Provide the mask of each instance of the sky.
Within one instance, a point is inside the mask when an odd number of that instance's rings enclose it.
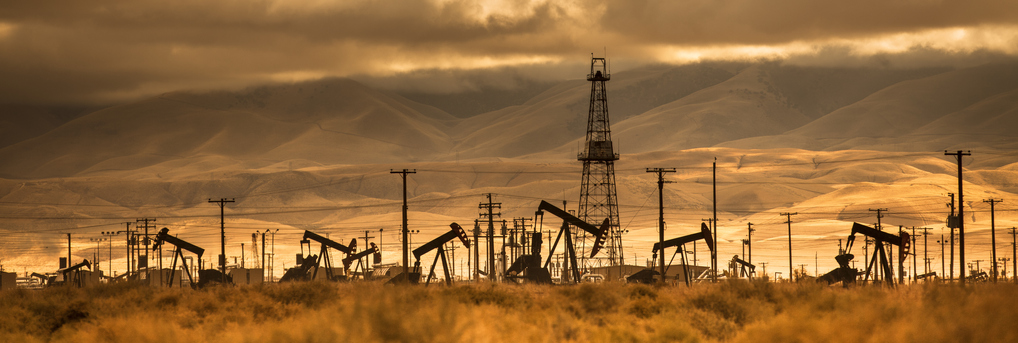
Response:
[[[298,0],[47,0],[39,1],[9,1],[0,7],[0,104],[93,104],[123,101],[175,90],[227,89],[274,82],[292,82],[328,77],[385,77],[430,70],[454,71],[521,67],[544,77],[570,77],[564,74],[548,73],[549,66],[586,60],[590,53],[607,56],[621,66],[649,63],[687,63],[705,60],[779,59],[820,64],[884,63],[907,68],[910,64],[975,63],[990,57],[1018,55],[1018,2],[1010,0],[878,0],[842,1],[792,0],[555,0],[486,0],[476,1],[442,0],[354,1]]]

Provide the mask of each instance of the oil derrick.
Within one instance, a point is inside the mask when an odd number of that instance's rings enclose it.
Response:
[[[591,91],[586,138],[584,147],[578,154],[578,160],[583,162],[583,169],[577,217],[587,223],[599,223],[608,218],[610,225],[607,240],[606,249],[610,265],[622,265],[624,260],[621,237],[622,232],[619,223],[617,195],[614,168],[614,162],[620,158],[614,150],[610,132],[606,85],[610,79],[605,58],[592,58],[590,74],[587,75],[587,80],[591,82]],[[590,237],[583,235],[583,246],[588,248]]]

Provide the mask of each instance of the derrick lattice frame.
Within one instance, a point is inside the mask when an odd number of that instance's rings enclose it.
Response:
[[[588,117],[588,125],[584,147],[577,157],[583,164],[583,168],[577,217],[588,223],[600,223],[607,217],[610,221],[610,227],[606,240],[605,249],[608,265],[613,266],[623,264],[622,232],[619,219],[614,162],[620,158],[614,150],[611,137],[607,98],[606,82],[610,80],[605,58],[592,58],[590,74],[586,77],[591,83],[591,90]],[[585,253],[593,243],[593,237],[583,234],[578,239],[585,257],[589,256]],[[601,258],[588,260],[584,263],[587,267],[603,266]]]

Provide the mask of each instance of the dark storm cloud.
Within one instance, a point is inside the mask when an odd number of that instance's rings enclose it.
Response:
[[[961,26],[1017,25],[1018,9],[1015,1],[848,1],[838,2],[795,0],[659,1],[497,1],[484,5],[470,1],[409,0],[393,1],[119,1],[41,1],[9,1],[0,10],[0,103],[81,103],[117,101],[178,89],[235,88],[257,83],[306,79],[327,76],[372,75],[384,77],[416,70],[484,69],[518,65],[558,65],[606,47],[616,60],[661,61],[661,47],[782,44],[787,42],[847,38]]]

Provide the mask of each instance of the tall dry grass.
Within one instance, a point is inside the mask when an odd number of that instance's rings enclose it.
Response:
[[[198,291],[123,285],[113,285],[86,289],[54,288],[38,291],[15,291],[0,293],[0,341],[5,342],[399,342],[643,342],[1011,342],[1018,341],[1018,327],[1012,324],[1018,316],[1018,287],[1009,284],[968,286],[936,285],[901,287],[897,289],[862,287],[847,289],[807,285],[735,282],[689,288],[612,284],[569,286],[467,285],[451,287],[387,286],[376,283],[335,284],[327,283],[303,283],[241,287],[217,287]]]

